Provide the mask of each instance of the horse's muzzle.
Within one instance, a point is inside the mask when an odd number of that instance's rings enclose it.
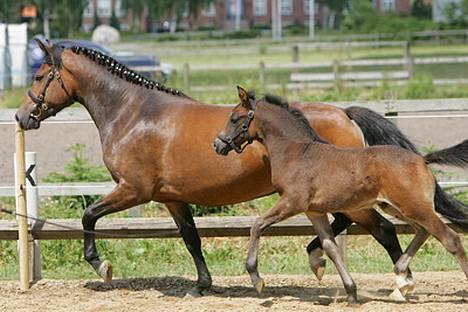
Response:
[[[36,119],[31,117],[30,114],[24,114],[26,113],[20,114],[19,112],[15,114],[15,119],[19,124],[22,129],[27,130],[34,129],[38,129],[40,126],[40,121]]]
[[[218,138],[216,138],[213,143],[213,147],[217,154],[225,156],[232,150],[231,147],[220,139]]]

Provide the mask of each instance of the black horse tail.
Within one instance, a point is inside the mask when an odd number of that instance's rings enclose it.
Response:
[[[454,146],[441,150],[430,153],[424,156],[427,163],[434,163],[442,165],[450,165],[459,167],[463,168],[468,166],[468,139]]]
[[[344,110],[348,117],[357,123],[361,130],[368,145],[396,145],[422,156],[413,143],[391,122],[379,114],[369,109],[361,107],[349,107]],[[436,185],[434,198],[435,210],[465,231],[468,231],[468,207],[447,193],[437,184]],[[426,159],[430,163],[449,164],[459,166],[468,166],[468,161],[467,156],[468,140],[467,140],[453,147],[426,155],[430,159]]]

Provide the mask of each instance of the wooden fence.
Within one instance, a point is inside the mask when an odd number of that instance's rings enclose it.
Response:
[[[403,45],[403,58],[352,60],[350,54],[343,60],[300,63],[300,46],[292,46],[292,63],[275,63],[267,64],[262,61],[256,66],[249,64],[234,64],[194,65],[184,64],[183,69],[183,79],[185,92],[196,91],[225,91],[231,87],[226,85],[192,85],[191,78],[191,72],[212,71],[229,71],[258,70],[258,80],[261,86],[267,89],[278,89],[285,88],[290,89],[329,88],[341,86],[354,87],[375,87],[381,85],[383,81],[391,81],[397,85],[405,85],[415,74],[414,65],[421,65],[459,64],[468,63],[468,56],[413,57],[411,53],[410,44],[406,41]],[[266,84],[267,70],[291,70],[289,82],[285,84]],[[433,80],[433,85],[445,85],[468,84],[468,78],[438,78]],[[385,67],[379,70],[373,70],[372,67]],[[324,68],[330,68],[329,72],[322,72]],[[395,71],[394,66],[399,66],[402,68]],[[313,72],[297,72],[306,69]],[[363,72],[361,68],[372,68]],[[353,71],[358,66],[361,71]],[[320,69],[319,73],[312,71]],[[386,67],[391,69],[383,69]]]

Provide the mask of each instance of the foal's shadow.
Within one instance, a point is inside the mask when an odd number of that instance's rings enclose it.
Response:
[[[275,300],[301,301],[308,302],[319,305],[329,305],[333,303],[345,301],[345,292],[343,288],[331,287],[313,287],[289,285],[281,286],[267,286],[261,295],[257,294],[256,290],[250,286],[235,285],[231,286],[221,286],[213,285],[210,290],[204,292],[204,296],[211,296],[225,298],[265,298],[265,302],[261,304],[267,307],[273,305]],[[195,286],[195,282],[186,278],[175,276],[167,276],[165,277],[115,279],[109,284],[98,281],[90,281],[86,283],[84,287],[91,290],[103,292],[115,290],[124,290],[135,291],[154,290],[159,292],[161,296],[184,298],[188,290]],[[393,303],[398,303],[388,298],[388,296],[393,290],[382,288],[373,291],[365,290],[358,291],[358,298],[361,304],[374,301]],[[468,297],[468,291],[462,290],[454,293],[446,294],[441,294],[438,296],[459,297],[458,299],[443,300],[443,302],[455,304],[466,304]],[[416,292],[407,295],[406,298],[410,301],[418,301],[419,296],[426,296],[430,293],[420,292]],[[433,300],[424,300],[425,303],[436,303],[442,301],[435,299]]]

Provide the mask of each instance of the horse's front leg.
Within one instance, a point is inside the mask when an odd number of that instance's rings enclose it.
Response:
[[[95,225],[98,219],[108,214],[124,210],[142,203],[145,202],[138,199],[138,197],[134,191],[133,188],[121,181],[113,191],[100,200],[86,208],[82,220],[84,231],[95,231]],[[95,233],[87,232],[84,235],[84,256],[86,261],[92,265],[97,274],[103,278],[105,282],[111,282],[112,278],[112,264],[108,261],[101,261],[95,243]]]
[[[324,254],[321,242],[318,236],[309,243],[306,249],[309,257],[309,264],[312,271],[315,275],[320,282],[325,272],[326,261],[323,257]],[[342,213],[333,213],[334,219],[331,225],[334,237],[338,235],[352,224],[352,221]]]
[[[178,227],[180,233],[188,250],[192,256],[196,266],[198,277],[197,284],[194,288],[190,290],[188,294],[194,296],[198,296],[202,295],[202,291],[209,289],[212,284],[212,280],[203,256],[201,248],[201,241],[195,225],[189,204],[184,203],[173,202],[169,203],[165,203]]]
[[[312,223],[320,238],[323,247],[327,255],[333,262],[341,278],[345,288],[347,295],[347,302],[350,304],[357,304],[357,291],[356,286],[352,278],[348,272],[346,268],[345,264],[340,254],[339,249],[334,239],[333,231],[332,230],[328,218],[326,214],[319,216],[306,212],[308,217]]]
[[[246,268],[250,276],[252,283],[258,292],[261,293],[264,289],[265,284],[258,271],[258,247],[261,234],[270,226],[276,223],[284,220],[299,213],[300,212],[295,205],[292,205],[291,201],[286,198],[286,196],[282,196],[276,205],[264,215],[258,218],[251,229]]]

